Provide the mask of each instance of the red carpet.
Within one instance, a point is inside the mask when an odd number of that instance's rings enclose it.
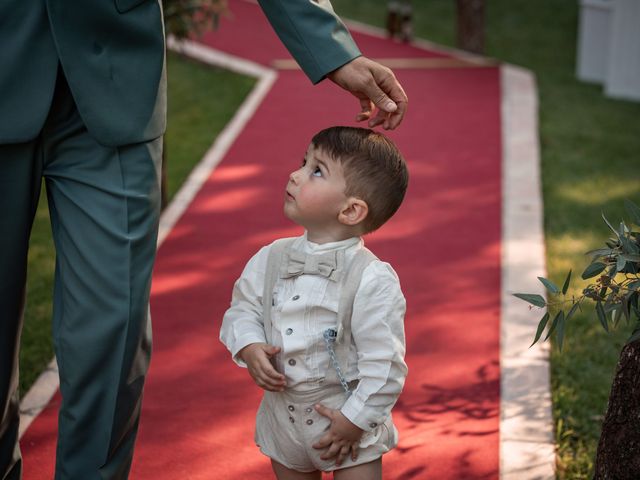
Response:
[[[381,231],[366,238],[367,245],[397,270],[408,302],[406,325],[409,377],[394,414],[400,433],[400,446],[384,457],[386,479],[495,479],[499,471],[499,343],[501,203],[500,161],[500,89],[498,68],[396,70],[410,98],[410,111],[400,129],[390,134],[408,159],[411,177],[407,199],[396,216]],[[358,104],[327,81],[313,88],[300,71],[284,71],[235,143],[160,249],[155,271],[152,299],[154,354],[146,389],[140,433],[131,479],[272,479],[268,461],[253,444],[254,415],[261,393],[244,370],[236,367],[217,338],[222,315],[229,303],[232,286],[250,255],[274,238],[301,233],[282,216],[283,191],[289,171],[297,167],[313,133],[332,124],[352,124]],[[224,21],[219,31],[204,38],[212,47],[268,65],[272,59],[289,58],[256,5],[232,0],[233,19]],[[23,441],[26,480],[52,479],[58,396],[27,431]],[[353,34],[361,49],[372,58],[442,56],[370,36]]]

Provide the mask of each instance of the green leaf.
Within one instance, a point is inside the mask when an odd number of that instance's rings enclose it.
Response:
[[[625,207],[630,216],[632,220],[635,224],[640,226],[640,207],[630,200],[626,199],[625,200]]]
[[[607,219],[605,216],[603,210],[601,213],[602,217],[605,222],[617,237],[619,238],[619,236],[620,236],[618,232],[611,224]]]
[[[569,311],[565,318],[566,321],[568,321],[573,315],[579,306],[580,302],[581,301],[577,301],[572,307]]]
[[[539,323],[537,329],[535,337],[533,342],[530,346],[529,348],[531,348],[539,339],[543,331],[546,326],[550,316],[548,312],[542,317],[542,318]]]
[[[586,279],[591,278],[597,275],[603,271],[606,267],[605,263],[599,262],[594,262],[589,265],[582,274],[582,278],[586,280]]]
[[[601,324],[607,333],[609,330],[606,315],[603,308],[602,304],[599,300],[596,304],[596,311]]]
[[[555,330],[556,329],[561,313],[564,317],[564,312],[561,310],[556,313],[556,314],[553,320],[550,328],[548,331],[546,336],[544,340],[546,341],[551,335]]]
[[[630,231],[629,230],[623,220],[622,222],[621,220],[618,231],[620,237],[626,236],[625,235],[626,233]]]
[[[516,293],[512,295],[538,307],[544,307],[546,304],[545,299],[541,295],[535,294],[528,294]]]
[[[625,266],[626,262],[625,257],[624,259],[623,255],[619,255],[617,258],[616,263],[616,271],[619,272],[623,270]]]
[[[630,337],[627,341],[627,343],[631,343],[640,339],[640,322],[635,328]]]
[[[620,257],[622,257],[625,261],[634,262],[640,262],[640,254],[620,254],[619,258]]]
[[[540,281],[546,287],[548,291],[554,294],[556,294],[560,292],[559,288],[551,281],[543,277],[537,277]]]
[[[614,328],[617,328],[619,321],[622,316],[621,312],[620,314],[621,305],[617,304],[611,311],[611,315],[612,321]]]
[[[556,331],[556,342],[557,340],[559,350],[562,351],[563,342],[564,336],[564,332],[565,322],[564,311],[561,311],[560,314]]]
[[[622,247],[622,253],[627,254],[636,254],[640,253],[640,250],[636,243],[632,241],[628,238],[625,236],[621,236],[620,239]]]
[[[568,289],[572,272],[572,270],[570,270],[566,278],[562,288],[562,294],[566,294],[566,293]]]
[[[605,241],[605,244],[612,249],[615,249],[618,245],[618,243],[613,239],[609,239]]]
[[[622,296],[622,312],[625,317],[625,319],[627,323],[628,324],[630,320],[630,306],[629,301],[631,297],[636,292],[632,292],[627,295]]]
[[[608,256],[614,253],[616,251],[612,248],[601,248],[597,249],[591,250],[585,253],[585,255],[591,255],[594,259],[600,257],[604,256]]]

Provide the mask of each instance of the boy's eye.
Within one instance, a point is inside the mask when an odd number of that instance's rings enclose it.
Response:
[[[313,173],[314,176],[318,176],[318,177],[322,176],[322,173],[320,168],[318,167],[316,167]]]

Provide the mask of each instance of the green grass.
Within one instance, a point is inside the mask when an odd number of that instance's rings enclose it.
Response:
[[[609,232],[599,216],[602,209],[613,221],[619,221],[624,212],[623,200],[628,197],[640,204],[640,173],[639,162],[640,142],[640,104],[604,98],[601,87],[577,82],[575,73],[578,3],[564,0],[494,0],[486,2],[486,55],[528,68],[536,74],[540,99],[540,129],[547,265],[549,277],[561,285],[568,270],[573,268],[576,279],[589,261],[582,253],[602,245]],[[630,328],[623,326],[620,332],[609,335],[604,333],[590,307],[567,325],[564,353],[553,352],[551,357],[553,410],[558,442],[558,479],[586,479],[592,477],[593,461],[611,383],[618,356]],[[431,0],[423,2],[413,1],[416,36],[445,45],[453,46],[455,19],[453,0]],[[385,3],[378,0],[333,0],[334,9],[342,16],[380,26],[384,25]],[[574,282],[572,293],[578,295],[587,282]],[[402,71],[397,71],[398,78],[402,81]]]
[[[175,194],[193,167],[203,156],[218,134],[230,119],[254,84],[253,79],[195,63],[170,53],[168,57],[168,128],[165,138],[169,198]],[[45,195],[43,189],[31,236],[28,267],[27,302],[20,357],[21,366],[20,391],[25,393],[54,355],[51,337],[51,303],[55,257],[51,236]]]

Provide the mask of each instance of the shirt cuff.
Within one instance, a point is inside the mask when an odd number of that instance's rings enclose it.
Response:
[[[361,429],[368,432],[374,430],[378,425],[382,424],[385,420],[380,411],[367,406],[352,394],[341,408],[341,413],[350,421]]]

